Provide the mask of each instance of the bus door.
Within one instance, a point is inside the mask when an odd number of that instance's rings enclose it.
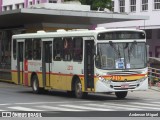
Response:
[[[42,60],[42,67],[43,81],[44,86],[48,86],[49,88],[50,84],[51,77],[52,67],[52,41],[43,41],[43,45]]]
[[[86,89],[91,88],[91,91],[93,87],[94,89],[94,40],[86,40],[85,43],[84,59],[84,70],[85,84],[85,89],[88,90]]]
[[[23,41],[18,41],[17,44],[18,44],[17,51],[17,65],[18,79],[18,84],[23,84],[24,80],[23,82],[24,78],[24,41],[22,40]]]

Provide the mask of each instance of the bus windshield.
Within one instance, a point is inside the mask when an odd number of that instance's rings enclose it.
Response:
[[[146,67],[147,63],[146,56],[146,47],[145,43],[132,42],[118,43],[114,43],[110,41],[109,43],[98,43],[97,50],[97,54],[95,62],[96,62],[96,67],[100,69],[135,69],[142,68]]]

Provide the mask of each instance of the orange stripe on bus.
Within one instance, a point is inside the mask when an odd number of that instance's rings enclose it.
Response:
[[[118,76],[144,76],[148,74],[131,74],[129,75],[106,75],[101,77],[105,77]],[[70,73],[70,74],[56,73],[52,73],[46,72],[46,74],[56,75],[67,76],[73,76],[75,74]],[[35,72],[38,74],[42,74],[42,72]],[[18,72],[16,70],[12,70],[12,72]],[[28,71],[28,73],[34,73],[32,71]],[[79,75],[77,76],[84,77],[84,75],[80,75],[76,74]],[[96,75],[93,77],[98,77]],[[21,70],[20,72],[22,72]],[[24,72],[24,71],[23,70],[23,72]]]
[[[148,74],[136,74],[124,75],[116,75],[112,74],[114,75],[107,75],[102,77],[106,77],[117,76],[144,76]]]
[[[68,76],[72,76],[75,75],[71,73],[69,74],[57,73],[52,73],[46,72],[46,74],[57,75]],[[38,74],[42,74],[42,72],[35,72]],[[11,71],[13,72],[17,72],[19,71],[13,70]],[[28,71],[28,73],[34,73],[32,71]],[[79,75],[77,76],[84,77],[84,75],[80,75],[76,74]],[[23,72],[25,71],[21,71],[19,72]]]

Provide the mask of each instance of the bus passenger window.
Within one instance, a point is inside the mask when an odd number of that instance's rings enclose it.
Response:
[[[76,61],[82,61],[82,60],[83,56],[82,58],[83,54],[83,39],[81,37],[77,37],[73,39],[73,60]]]
[[[16,57],[16,45],[17,47],[16,43],[17,44],[16,40],[13,40],[13,57],[15,61]]]
[[[41,39],[34,39],[33,42],[33,59],[36,60],[41,60]]]
[[[32,39],[26,39],[25,42],[25,59],[30,60],[32,60]]]
[[[56,61],[61,61],[62,57],[63,53],[62,55],[63,51],[63,43],[62,38],[54,38],[53,47],[53,59]]]
[[[63,41],[63,51],[64,55],[63,53],[63,59],[64,61],[68,61],[72,60],[72,38],[64,38]]]

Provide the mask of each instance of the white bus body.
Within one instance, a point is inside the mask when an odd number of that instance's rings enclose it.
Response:
[[[113,30],[105,29],[98,29],[96,30],[92,30],[70,31],[60,30],[56,32],[48,32],[41,31],[36,33],[13,35],[12,40],[12,67],[11,65],[12,73],[12,78],[15,83],[20,84],[27,86],[32,86],[33,92],[37,93],[43,90],[48,90],[53,89],[69,91],[67,92],[69,93],[75,92],[76,97],[80,98],[85,96],[89,92],[115,92],[118,98],[123,98],[127,96],[127,91],[144,90],[148,90],[148,79],[147,74],[148,70],[147,65],[147,56],[146,39],[145,34],[142,30],[111,29]]]

